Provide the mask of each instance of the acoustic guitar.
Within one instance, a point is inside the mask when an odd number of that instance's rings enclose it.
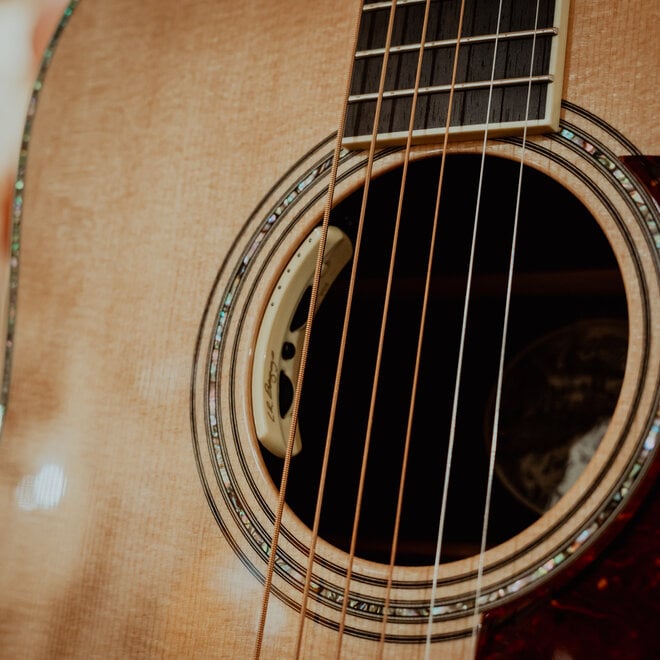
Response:
[[[475,657],[651,657],[659,651],[653,630],[657,601],[657,499],[653,498],[660,405],[660,221],[657,202],[659,5],[645,0],[440,0],[267,2],[85,0],[71,3],[45,56],[29,109],[15,189],[5,265],[7,305],[0,455],[0,653],[1,657],[452,658]],[[587,610],[618,599],[629,614],[594,613],[607,629],[593,646],[572,646],[538,612],[559,611],[575,640],[583,617],[571,595],[586,580],[595,586]]]

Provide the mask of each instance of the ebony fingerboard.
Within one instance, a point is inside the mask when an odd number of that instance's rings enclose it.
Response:
[[[491,134],[519,133],[525,125],[534,132],[555,129],[558,120],[568,4],[563,0],[539,0],[538,18],[536,0],[504,0],[498,29],[498,0],[465,0],[463,27],[458,48],[457,41],[461,0],[432,0],[424,48],[421,76],[414,122],[414,141],[429,141],[445,132],[454,59],[458,49],[458,67],[450,119],[450,133],[470,137],[483,132],[485,124]],[[378,141],[383,144],[405,142],[408,133],[426,4],[424,0],[397,0],[393,34],[387,60],[385,87],[378,125]],[[391,1],[365,0],[354,62],[344,141],[349,146],[363,146],[371,140],[391,7]],[[488,108],[491,80],[493,88],[489,114]],[[494,77],[492,68],[495,57]]]

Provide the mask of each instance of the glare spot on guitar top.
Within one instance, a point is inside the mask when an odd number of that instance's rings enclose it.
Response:
[[[19,508],[28,511],[40,509],[47,510],[58,506],[66,491],[67,480],[63,468],[59,465],[47,463],[43,465],[36,475],[27,475],[23,477],[15,490],[15,499]]]

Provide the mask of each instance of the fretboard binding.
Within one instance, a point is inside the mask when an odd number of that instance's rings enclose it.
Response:
[[[460,37],[460,40],[454,39],[441,40],[425,42],[424,49],[427,50],[455,46],[459,43],[462,45],[508,40],[523,38],[550,36],[556,36],[559,31],[555,28],[542,28],[544,29],[516,31],[481,35]],[[392,46],[389,50],[389,54],[394,54],[418,51],[421,47],[421,43],[403,44],[405,45]],[[384,55],[386,51],[385,47],[359,51],[355,53],[355,60]]]
[[[419,88],[418,95],[426,95],[449,92],[452,88],[457,91],[461,91],[488,88],[492,85],[494,87],[503,87],[529,84],[552,83],[554,78],[552,75],[541,75],[537,76],[512,78],[503,79],[456,83],[452,86],[451,84],[428,86]],[[399,89],[395,90],[384,91],[382,95],[383,99],[388,99],[410,97],[414,96],[414,89]],[[380,95],[376,92],[372,93],[368,93],[351,95],[348,100],[349,103],[355,103],[371,101],[376,101]]]

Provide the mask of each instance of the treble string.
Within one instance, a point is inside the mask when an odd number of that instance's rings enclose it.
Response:
[[[439,575],[439,568],[441,557],[448,500],[448,494],[456,432],[459,396],[462,377],[462,370],[467,331],[467,322],[471,295],[481,201],[491,108],[492,104],[499,38],[501,28],[502,0],[499,0],[497,24],[494,43],[494,49],[491,67],[491,73],[482,147],[480,169],[471,243],[465,295],[462,317],[460,338],[452,406],[448,446],[448,451],[445,469],[433,573],[431,594],[428,617],[425,650],[425,660],[429,659],[433,620]],[[460,43],[460,30],[458,42]]]
[[[479,609],[483,578],[486,544],[489,520],[494,469],[497,449],[503,378],[512,290],[512,283],[514,270],[523,176],[531,98],[532,82],[533,75],[540,0],[536,1],[534,29],[530,59],[525,115],[516,195],[516,199],[508,269],[506,294],[496,390],[495,406],[488,471],[487,491],[486,491],[479,558],[475,591],[475,603],[472,632],[473,645],[476,646],[476,641],[479,625]]]

